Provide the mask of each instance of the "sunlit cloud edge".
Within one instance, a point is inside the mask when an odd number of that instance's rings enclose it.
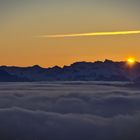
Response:
[[[140,34],[140,30],[134,30],[132,31],[120,31],[106,32],[100,32],[86,33],[82,33],[76,34],[78,33],[68,34],[62,34],[48,35],[40,35],[37,37],[42,38],[61,38],[76,37],[82,37],[97,36],[106,36],[121,35],[127,35]]]

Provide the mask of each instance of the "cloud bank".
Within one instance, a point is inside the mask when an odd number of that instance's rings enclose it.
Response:
[[[113,84],[104,84],[88,82],[83,83],[81,82],[52,83],[18,83],[0,84],[0,139],[7,140],[17,140],[15,139],[26,140],[28,139],[33,140],[73,140],[131,140],[140,140],[139,128],[140,130],[140,94],[139,89],[135,88],[128,88],[126,85],[117,83]]]

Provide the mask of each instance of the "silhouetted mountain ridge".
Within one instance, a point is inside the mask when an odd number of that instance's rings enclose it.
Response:
[[[13,81],[60,81],[108,81],[140,81],[140,63],[136,62],[136,64],[130,67],[127,63],[123,61],[119,62],[114,62],[111,60],[105,60],[104,62],[100,61],[92,62],[76,62],[70,65],[71,66],[66,66],[62,67],[56,66],[49,68],[43,68],[37,65],[36,65],[29,67],[3,66],[0,67],[0,71],[5,72],[5,74],[0,73],[0,81],[12,81],[11,79],[15,79]]]
[[[21,82],[26,81],[30,81],[27,79],[22,77],[22,78],[15,75],[10,74],[7,72],[3,70],[0,70],[0,82],[15,82],[20,81]]]

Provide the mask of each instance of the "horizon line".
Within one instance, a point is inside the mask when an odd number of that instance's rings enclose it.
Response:
[[[82,37],[97,36],[107,36],[122,35],[127,35],[140,34],[140,30],[129,30],[127,31],[119,31],[105,32],[99,32],[85,33],[80,33],[66,34],[62,34],[48,35],[41,35],[37,37],[41,38],[61,38],[76,37]]]
[[[128,61],[126,60],[118,60],[104,59],[105,60],[101,60],[89,61],[81,61],[83,60],[79,61],[81,60],[73,62],[72,62],[68,64],[64,64],[63,66],[57,65],[45,67],[38,65],[40,64],[34,64],[36,65],[32,64],[34,65],[25,66],[11,65],[0,65],[0,67],[13,67],[26,68],[30,68],[31,66],[31,68],[36,66],[42,68],[46,68],[44,69],[49,68],[58,67],[63,68],[65,66],[69,66],[75,63],[82,63],[80,62],[91,63],[102,62],[103,63],[107,61],[114,62],[115,63],[116,62],[117,63],[122,62],[126,63]],[[136,63],[140,63],[140,61],[136,61]]]

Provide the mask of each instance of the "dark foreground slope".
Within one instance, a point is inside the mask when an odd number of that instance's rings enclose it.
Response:
[[[56,80],[63,81],[110,81],[139,81],[140,79],[140,63],[136,63],[133,67],[129,67],[126,63],[127,62],[114,62],[109,60],[105,60],[104,62],[99,61],[95,62],[76,62],[69,66],[65,66],[62,68],[57,66],[50,68],[43,68],[39,66],[36,65],[32,67],[12,67],[2,66],[1,65],[0,70],[4,71],[10,75],[11,77],[15,76],[15,81],[27,80],[32,81],[58,81]],[[0,81],[5,81],[6,79],[10,79],[12,78],[5,77],[4,79],[4,77],[0,75]]]

